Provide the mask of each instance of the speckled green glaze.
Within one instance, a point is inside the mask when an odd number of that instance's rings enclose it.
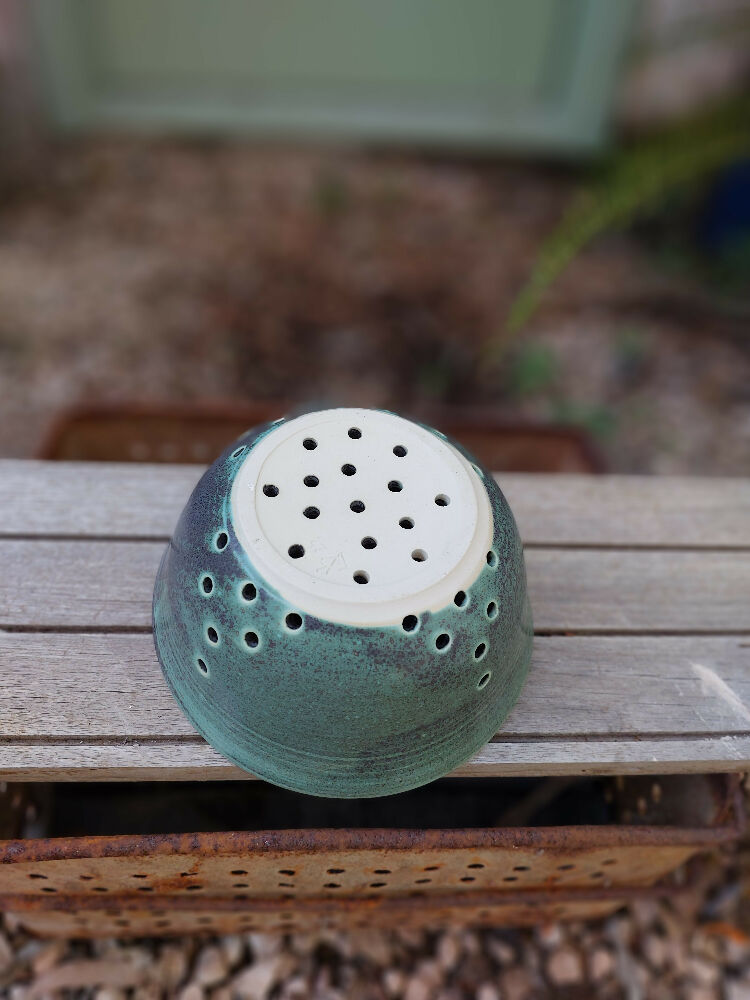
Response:
[[[204,474],[188,501],[161,562],[155,584],[153,610],[155,644],[166,680],[188,719],[212,746],[240,767],[284,787],[309,794],[346,798],[386,795],[416,787],[445,774],[471,757],[494,735],[517,700],[530,663],[533,621],[528,599],[522,547],[511,510],[491,476],[481,469],[494,517],[493,547],[477,578],[465,590],[467,601],[460,607],[453,603],[434,613],[421,613],[417,629],[408,633],[400,626],[360,627],[344,625],[300,613],[302,626],[290,630],[285,620],[298,611],[261,578],[235,536],[230,515],[230,495],[234,478],[247,453],[275,424],[252,430],[232,444]],[[437,651],[434,638],[444,631],[452,637],[448,648]],[[473,654],[481,642],[488,648],[479,660]],[[257,635],[257,646],[247,645],[246,632]],[[205,593],[204,578],[211,579],[211,593]]]

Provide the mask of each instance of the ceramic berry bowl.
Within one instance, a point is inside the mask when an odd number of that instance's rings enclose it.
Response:
[[[438,432],[385,411],[329,408],[253,429],[232,444],[204,474],[186,505],[157,573],[153,609],[155,644],[167,682],[190,722],[216,749],[244,769],[287,788],[320,796],[363,797],[400,792],[442,776],[472,756],[495,734],[519,695],[531,659],[532,631],[522,547],[511,510],[493,478],[460,448]]]

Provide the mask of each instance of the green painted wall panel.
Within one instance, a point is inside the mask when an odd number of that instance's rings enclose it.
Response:
[[[31,0],[53,117],[63,126],[152,128],[197,131],[243,131],[261,134],[332,136],[383,141],[569,151],[598,145],[603,136],[616,73],[632,13],[632,0],[306,0]]]

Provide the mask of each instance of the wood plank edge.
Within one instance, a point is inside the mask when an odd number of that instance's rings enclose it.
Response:
[[[740,735],[715,739],[703,737],[674,740],[617,740],[506,742],[490,742],[471,760],[451,773],[458,777],[492,777],[573,775],[650,774],[737,772],[750,770],[750,736]],[[0,746],[0,781],[73,781],[254,780],[252,776],[229,762],[206,744],[165,742],[138,744],[11,744]]]

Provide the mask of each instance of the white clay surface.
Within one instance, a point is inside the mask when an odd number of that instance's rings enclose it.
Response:
[[[469,586],[483,566],[492,538],[492,513],[481,474],[448,442],[402,417],[370,409],[341,408],[304,414],[271,430],[249,453],[236,477],[231,496],[231,516],[236,534],[265,580],[288,599],[290,607],[330,620],[357,625],[399,624],[405,615],[439,609],[452,601],[456,592]],[[364,503],[364,511],[353,512],[351,503]],[[304,485],[310,475],[318,479],[317,486]],[[363,547],[363,539],[375,540],[375,547]],[[402,519],[413,520],[413,528],[402,527]],[[389,490],[389,483],[402,484],[399,491]],[[347,475],[342,469],[349,465],[357,471]],[[305,448],[305,440],[316,442],[314,448]]]

